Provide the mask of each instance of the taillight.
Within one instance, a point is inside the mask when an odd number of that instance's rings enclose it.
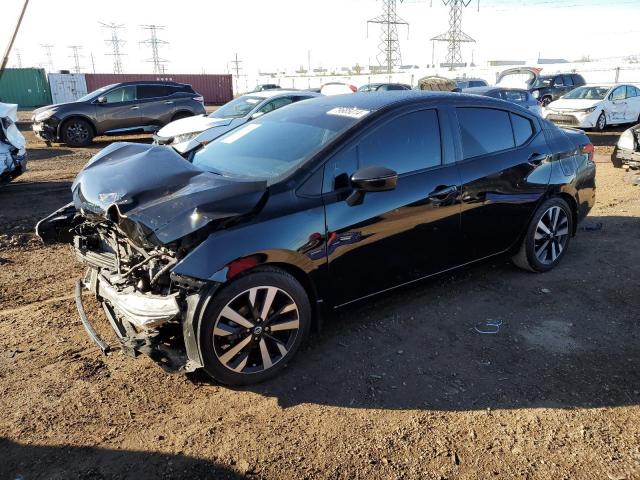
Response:
[[[194,100],[200,102],[200,103],[204,103],[204,99],[203,96],[198,96],[194,97]]]
[[[357,87],[353,85],[349,85],[349,87],[354,93],[357,92]]]
[[[580,150],[582,154],[587,154],[589,158],[589,160],[592,160],[594,153],[595,149],[593,144],[590,143],[585,145],[581,146]]]

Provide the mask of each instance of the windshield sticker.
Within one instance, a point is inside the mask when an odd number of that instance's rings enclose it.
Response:
[[[354,107],[337,107],[328,111],[327,114],[330,115],[340,116],[354,118],[358,119],[363,117],[371,112],[368,110],[359,109]]]
[[[259,102],[261,100],[257,99],[254,99],[250,98],[245,100],[247,104],[248,103],[251,104],[255,104]]]
[[[231,144],[243,137],[252,131],[257,129],[262,125],[255,123],[253,124],[248,124],[240,129],[234,133],[221,140],[221,143]]]

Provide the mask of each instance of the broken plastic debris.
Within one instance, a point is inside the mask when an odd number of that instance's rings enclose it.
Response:
[[[480,322],[476,324],[474,328],[478,333],[485,334],[497,334],[499,331],[502,324],[502,320],[497,320],[487,319],[486,321]]]

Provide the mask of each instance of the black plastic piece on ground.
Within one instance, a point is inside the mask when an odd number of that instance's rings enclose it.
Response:
[[[102,340],[89,321],[85,313],[82,301],[82,281],[77,279],[75,286],[75,299],[76,305],[82,324],[90,337],[99,347],[103,354],[110,352],[110,346],[103,340]]]

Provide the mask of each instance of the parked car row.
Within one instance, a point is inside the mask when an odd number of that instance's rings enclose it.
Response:
[[[243,122],[231,130],[215,125],[223,133],[193,149],[187,158],[165,144],[113,143],[94,156],[72,183],[73,201],[39,222],[36,231],[45,243],[69,243],[89,270],[76,284],[75,297],[80,318],[89,335],[105,353],[112,347],[98,335],[84,309],[82,290],[87,288],[100,303],[121,349],[132,355],[145,352],[167,370],[184,372],[202,369],[219,382],[235,385],[252,384],[274,376],[290,361],[323,315],[355,301],[493,256],[508,255],[518,267],[535,272],[549,271],[561,262],[580,223],[595,201],[595,168],[592,145],[584,132],[561,129],[523,107],[489,96],[409,91],[389,91],[376,94],[321,96],[294,101],[299,92],[252,93],[223,107],[222,123],[239,117]],[[287,105],[255,117],[255,106],[289,95]],[[200,116],[198,123],[216,120]]]

